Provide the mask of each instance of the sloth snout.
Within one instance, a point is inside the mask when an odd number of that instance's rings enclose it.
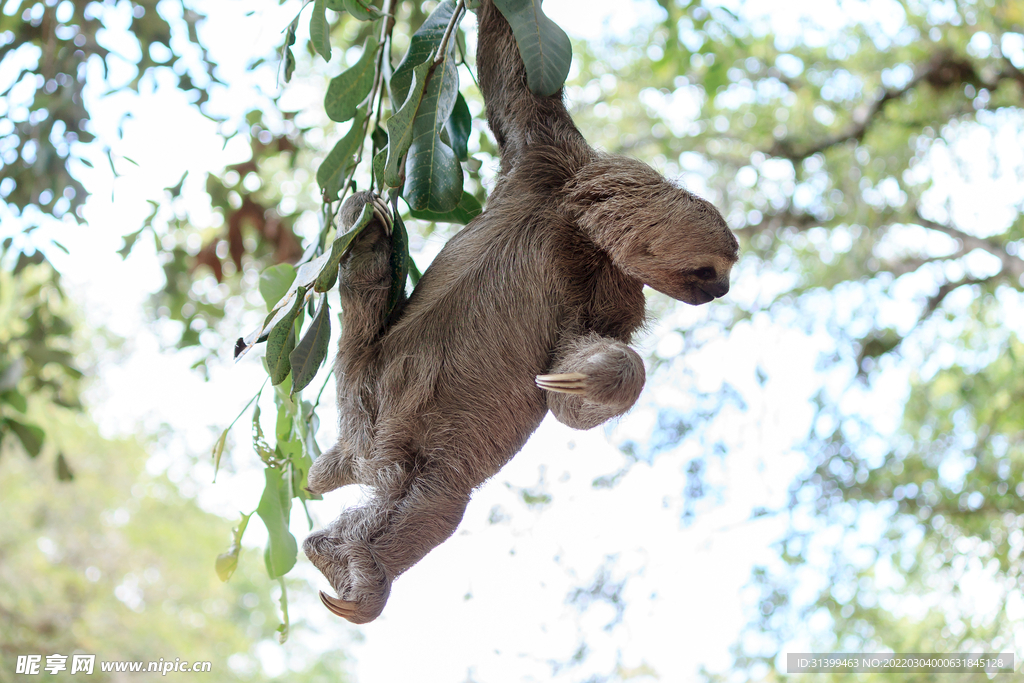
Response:
[[[728,278],[723,278],[712,282],[701,284],[700,287],[705,293],[715,298],[721,297],[728,293],[730,286]]]

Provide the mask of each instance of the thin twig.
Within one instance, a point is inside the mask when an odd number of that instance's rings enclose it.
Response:
[[[435,67],[445,59],[444,55],[447,53],[447,45],[454,30],[461,19],[462,15],[465,11],[465,0],[459,0],[446,28],[445,33],[438,47],[437,55],[435,57],[433,66]]]

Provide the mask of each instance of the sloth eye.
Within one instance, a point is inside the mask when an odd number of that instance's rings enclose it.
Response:
[[[703,267],[694,271],[694,275],[698,278],[702,280],[710,280],[715,279],[716,274],[714,268],[710,267]]]

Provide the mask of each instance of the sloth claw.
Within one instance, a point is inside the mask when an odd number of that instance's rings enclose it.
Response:
[[[390,212],[387,205],[382,198],[375,195],[372,198],[372,208],[376,218],[385,227],[386,233],[390,236],[393,228],[393,224],[390,216]]]
[[[573,372],[569,373],[560,373],[541,375],[536,376],[535,381],[536,385],[542,389],[562,393],[577,395],[585,395],[587,392],[586,386],[587,374],[578,372]]]
[[[358,607],[357,603],[334,598],[319,590],[320,598],[325,607],[333,614],[346,619],[352,621],[356,615]]]

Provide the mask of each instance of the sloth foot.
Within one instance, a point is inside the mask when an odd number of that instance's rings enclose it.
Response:
[[[588,374],[579,372],[572,372],[568,373],[560,373],[541,375],[536,376],[535,381],[537,386],[548,391],[585,396],[587,393],[587,382]]]
[[[320,592],[321,599],[327,609],[336,615],[356,624],[366,623],[378,618],[386,603],[390,592],[390,581],[375,560],[368,545],[360,540],[351,540],[330,536],[327,531],[320,531],[310,535],[304,542],[303,549],[308,558],[328,579],[339,597],[334,598]]]

